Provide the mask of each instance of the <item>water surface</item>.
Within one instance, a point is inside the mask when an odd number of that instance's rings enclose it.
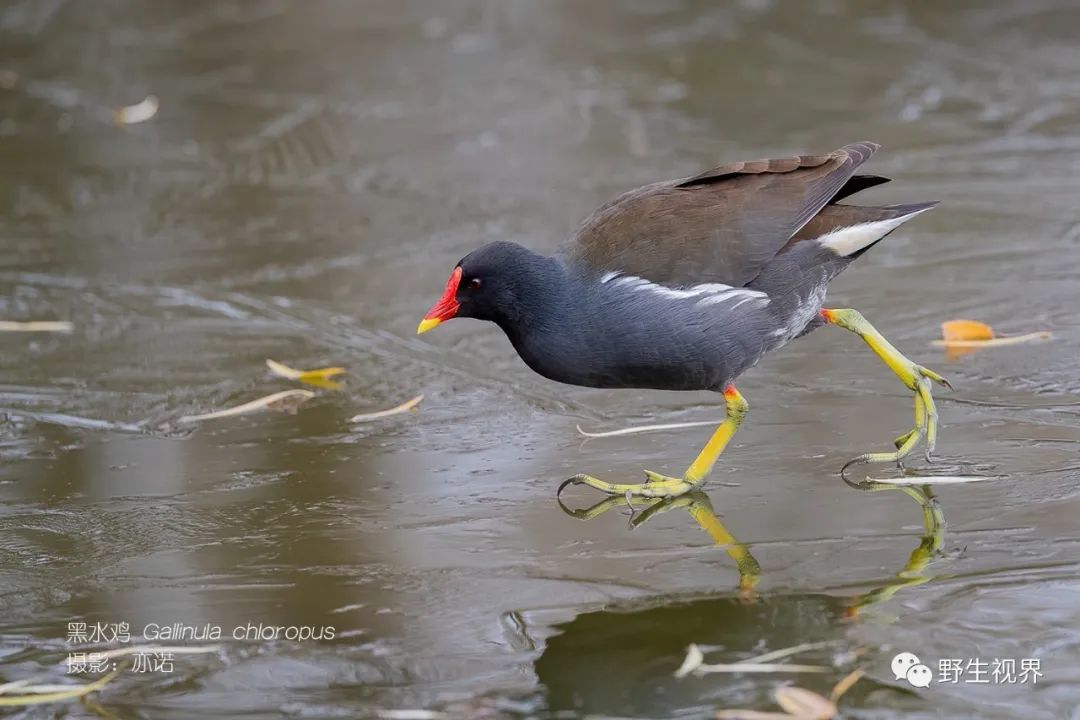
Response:
[[[769,708],[771,690],[785,680],[822,691],[857,665],[870,672],[843,701],[847,717],[1072,718],[1080,701],[1080,497],[1080,326],[1076,314],[1080,276],[1080,10],[1069,2],[913,3],[870,1],[692,3],[108,2],[20,1],[0,9],[0,318],[72,320],[72,335],[0,334],[0,681],[58,676],[70,623],[191,624],[335,627],[333,641],[229,641],[211,657],[178,659],[172,673],[125,674],[96,698],[106,717],[359,717],[385,709],[443,709],[455,717],[710,717],[717,707]],[[530,373],[495,327],[459,320],[418,339],[413,330],[458,258],[485,241],[508,239],[551,251],[592,208],[627,188],[734,159],[826,150],[865,137],[885,144],[869,170],[897,179],[872,193],[880,203],[939,199],[943,205],[892,236],[834,283],[831,304],[857,307],[911,357],[950,376],[958,392],[939,393],[942,425],[937,472],[1005,477],[918,494],[856,491],[836,476],[846,458],[885,445],[910,425],[910,395],[855,337],[829,327],[785,348],[740,380],[752,411],[702,497],[655,514],[633,530],[618,507],[583,522],[558,508],[556,486],[579,470],[632,481],[643,467],[677,474],[706,440],[708,428],[584,442],[575,429],[720,418],[721,400],[707,393],[604,392],[558,386]],[[175,418],[238,404],[292,385],[265,372],[268,356],[298,367],[347,366],[347,390],[321,393],[293,414],[269,413],[180,429]],[[1041,658],[1039,683],[904,685],[889,673],[890,657],[911,650],[936,669],[940,658]],[[710,661],[732,661],[805,642],[830,644],[799,659],[838,666],[825,676],[722,675],[674,680],[689,642],[711,646]],[[1051,329],[1054,341],[949,359],[928,343],[950,317],[976,317],[1007,333]],[[152,122],[117,128],[110,111],[154,93],[162,104]],[[351,427],[349,416],[393,405],[421,392],[419,413]],[[75,704],[29,710],[23,717],[97,717],[100,711]],[[575,488],[563,498],[574,509],[601,499]]]

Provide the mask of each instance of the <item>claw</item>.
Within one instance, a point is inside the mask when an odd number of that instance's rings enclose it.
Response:
[[[865,463],[869,462],[865,455],[862,455],[857,457],[850,460],[842,466],[840,473],[842,477],[846,478],[846,473],[847,469],[853,465],[865,464]]]
[[[628,524],[631,530],[635,527],[633,520],[635,519],[636,510],[633,505],[632,498],[633,500],[633,495],[631,491],[627,490],[624,496],[626,505],[629,511]]]
[[[581,484],[580,475],[576,475],[570,478],[569,478],[561,483],[557,490],[556,496],[557,500],[568,485],[576,485]]]
[[[930,379],[938,383],[952,391],[954,389],[951,383],[945,378],[939,374],[922,366],[917,366],[918,373],[925,377]]]

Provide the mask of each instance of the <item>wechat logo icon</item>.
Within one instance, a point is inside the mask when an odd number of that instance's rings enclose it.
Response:
[[[902,652],[892,657],[891,668],[896,680],[905,680],[914,687],[923,688],[929,687],[932,680],[932,672],[929,667],[923,664],[917,656],[909,652]]]

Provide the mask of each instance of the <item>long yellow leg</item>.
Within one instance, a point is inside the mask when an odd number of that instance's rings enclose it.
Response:
[[[574,484],[584,484],[610,494],[624,496],[629,500],[633,497],[656,498],[667,498],[676,497],[702,485],[719,457],[742,422],[748,408],[746,400],[731,384],[723,391],[726,403],[726,418],[717,428],[708,442],[680,479],[645,470],[647,481],[641,484],[623,484],[609,483],[585,474],[576,475],[566,482]]]
[[[952,389],[950,384],[942,376],[908,359],[881,335],[858,311],[851,309],[823,309],[820,314],[825,321],[853,332],[861,337],[867,344],[901,380],[907,388],[915,393],[915,428],[896,439],[894,452],[865,453],[848,462],[843,469],[853,464],[873,462],[899,462],[916,447],[921,439],[926,438],[926,457],[929,462],[936,445],[938,413],[931,392],[931,380]]]
[[[909,442],[913,436],[917,439],[925,433],[926,419],[925,403],[924,403],[920,394],[916,393],[914,405],[915,419],[915,424],[914,428],[898,437],[894,441],[894,446],[899,450]]]

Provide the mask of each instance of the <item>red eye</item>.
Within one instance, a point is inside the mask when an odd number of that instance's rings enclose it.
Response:
[[[469,281],[468,286],[470,290],[474,291],[480,289],[482,284],[481,280],[478,278],[474,278]]]

